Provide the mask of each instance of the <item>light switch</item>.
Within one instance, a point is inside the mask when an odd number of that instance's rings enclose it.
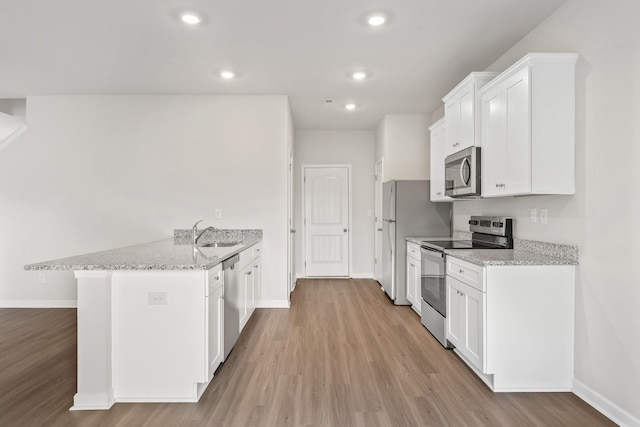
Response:
[[[221,209],[215,209],[214,214],[214,218],[217,219],[222,219],[222,213]]]

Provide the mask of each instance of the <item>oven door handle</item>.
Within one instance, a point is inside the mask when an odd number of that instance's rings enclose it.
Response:
[[[438,250],[431,248],[421,246],[420,251],[421,249],[421,253],[427,256],[442,258],[446,255],[442,252]]]

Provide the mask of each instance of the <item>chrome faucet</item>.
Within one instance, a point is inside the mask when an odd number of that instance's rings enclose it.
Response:
[[[199,240],[205,232],[210,231],[215,231],[218,229],[216,228],[211,226],[206,228],[203,230],[198,234],[197,231],[197,225],[201,222],[203,222],[203,220],[199,220],[193,225],[192,230],[192,241],[193,245],[197,245],[197,244]]]

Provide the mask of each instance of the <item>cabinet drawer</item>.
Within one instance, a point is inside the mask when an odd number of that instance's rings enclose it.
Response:
[[[261,248],[261,244],[258,243],[244,250],[240,254],[240,258],[238,268],[242,269],[248,265],[252,261],[260,255]]]
[[[446,274],[457,279],[466,284],[482,292],[486,292],[486,286],[484,278],[485,269],[483,267],[461,260],[447,254],[446,270]]]
[[[407,256],[415,259],[419,261],[420,261],[421,256],[420,251],[420,247],[416,244],[409,242],[407,242]]]
[[[219,288],[223,285],[222,264],[219,264],[209,270],[208,271],[208,284],[205,296],[210,296]]]

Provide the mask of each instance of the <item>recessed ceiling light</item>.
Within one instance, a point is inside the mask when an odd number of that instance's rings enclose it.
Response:
[[[372,14],[367,20],[368,24],[372,26],[379,26],[383,25],[386,21],[387,19],[385,15],[379,14]]]
[[[228,70],[224,70],[220,72],[220,76],[225,79],[231,79],[235,77],[235,73],[232,71]]]
[[[202,22],[202,18],[199,16],[193,13],[183,13],[181,16],[181,20],[185,23],[192,25],[194,25],[198,24]]]
[[[355,109],[356,107],[357,106],[353,103],[349,103],[345,105],[345,109],[350,111]]]
[[[366,78],[367,77],[367,73],[363,71],[355,71],[357,72],[353,72],[352,75],[351,75],[354,80],[362,80]]]

